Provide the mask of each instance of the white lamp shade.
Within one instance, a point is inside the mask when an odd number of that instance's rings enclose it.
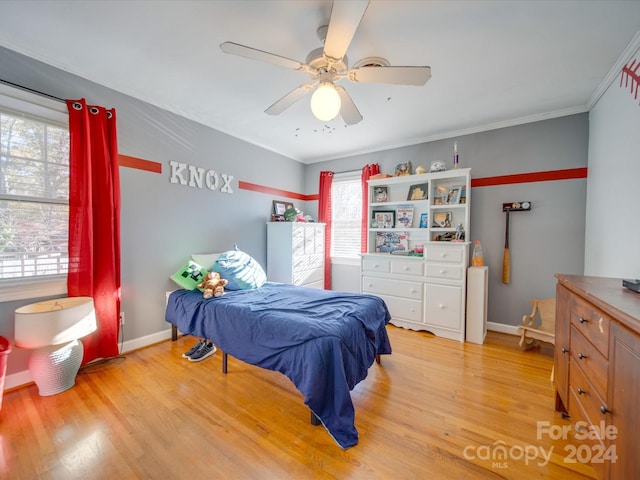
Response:
[[[91,297],[68,297],[35,303],[18,308],[15,312],[15,346],[23,348],[34,349],[46,346],[64,344],[83,337],[95,331],[97,326],[93,300]]]
[[[341,106],[341,102],[339,94],[332,82],[324,82],[319,85],[311,98],[310,104],[312,112],[316,118],[322,121],[329,121],[336,117],[340,111]]]

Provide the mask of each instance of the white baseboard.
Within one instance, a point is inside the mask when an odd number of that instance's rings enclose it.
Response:
[[[171,329],[167,329],[167,330],[124,342],[120,350],[120,353],[127,353],[171,338]],[[33,382],[33,379],[28,369],[5,376],[4,390],[20,387]]]
[[[492,322],[487,322],[487,329],[493,331],[514,335],[518,335],[518,327],[516,326]]]

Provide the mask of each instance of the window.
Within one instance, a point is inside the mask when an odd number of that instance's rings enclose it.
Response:
[[[30,93],[0,85],[0,286],[5,294],[8,285],[14,285],[21,280],[40,280],[57,276],[65,280],[68,267],[68,250],[69,138],[66,105]],[[54,294],[51,290],[37,292],[39,297]],[[0,300],[8,300],[6,296],[0,295]]]
[[[351,264],[354,260],[359,261],[361,250],[361,223],[362,201],[361,171],[335,174],[334,176],[331,193],[332,213],[332,228],[331,251],[332,261],[346,261]]]

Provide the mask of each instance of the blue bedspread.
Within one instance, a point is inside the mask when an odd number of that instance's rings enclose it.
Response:
[[[358,443],[358,434],[354,424],[355,413],[349,391],[365,377],[377,354],[391,354],[391,347],[385,327],[391,317],[383,300],[373,295],[329,291],[269,282],[259,289],[226,292],[224,296],[205,300],[199,291],[177,290],[170,295],[166,312],[166,321],[177,326],[181,332],[213,340],[216,345],[225,352],[248,363],[285,374],[305,397],[305,403],[321,421],[337,443],[345,449]]]

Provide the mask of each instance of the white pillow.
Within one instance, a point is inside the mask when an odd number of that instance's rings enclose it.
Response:
[[[191,256],[193,261],[203,266],[207,271],[211,271],[212,267],[214,263],[221,254],[219,253],[210,253],[208,254],[194,254]]]

